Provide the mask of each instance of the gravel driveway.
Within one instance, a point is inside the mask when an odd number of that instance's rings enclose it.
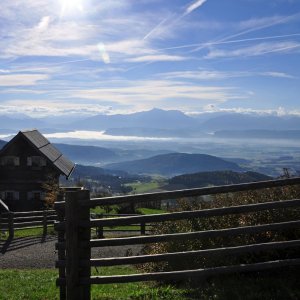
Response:
[[[57,240],[55,236],[47,236],[46,240],[40,237],[33,237],[17,238],[9,242],[1,240],[0,243],[0,268],[20,269],[35,268],[54,268],[57,257],[57,252],[55,249],[55,244]],[[129,251],[133,256],[140,252],[142,246],[138,245],[130,245],[128,246],[106,247],[92,249],[92,258],[121,256],[126,256]]]

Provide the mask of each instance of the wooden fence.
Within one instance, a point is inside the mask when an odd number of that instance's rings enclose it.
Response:
[[[118,218],[96,219],[90,219],[90,209],[99,206],[127,203],[135,204],[156,201],[225,193],[229,193],[300,184],[300,178],[289,179],[195,189],[147,194],[90,199],[88,190],[65,193],[65,201],[55,203],[55,207],[59,216],[59,222],[55,227],[58,232],[58,259],[56,265],[59,269],[59,276],[57,283],[60,288],[60,299],[74,300],[79,299],[90,299],[90,284],[123,283],[145,281],[196,278],[205,278],[216,275],[243,272],[266,270],[283,267],[300,265],[300,257],[278,260],[239,265],[225,265],[200,269],[181,270],[177,271],[108,276],[91,276],[91,268],[99,266],[112,266],[167,261],[196,257],[206,257],[238,255],[245,253],[254,253],[271,250],[300,249],[300,240],[289,240],[224,247],[181,252],[125,257],[99,258],[91,259],[91,249],[95,247],[118,246],[165,242],[177,240],[187,240],[234,236],[291,230],[298,230],[300,226],[300,220],[299,216],[294,220],[249,226],[203,231],[177,233],[173,234],[147,235],[107,239],[103,238],[91,239],[91,228],[102,226],[121,226],[140,223],[151,223],[208,217],[232,215],[300,207],[300,199],[293,199],[281,201],[274,201],[236,206],[150,215],[130,216]]]
[[[104,233],[107,232],[112,233],[116,232],[120,233],[125,232],[126,234],[131,233],[139,233],[142,235],[146,234],[146,230],[152,225],[150,224],[146,224],[146,223],[142,221],[142,222],[134,224],[130,224],[125,227],[127,228],[118,227],[110,225],[109,225],[105,227],[101,225],[92,228],[95,232],[97,238],[104,238]],[[140,214],[109,214],[103,213],[99,214],[95,213],[90,213],[91,220],[95,219],[99,219],[117,217],[117,218],[124,217],[140,216]]]
[[[45,210],[43,211],[39,211],[17,212],[7,211],[0,214],[0,231],[7,231],[9,235],[8,238],[10,239],[14,238],[15,231],[18,230],[30,229],[39,228],[43,228],[43,235],[46,236],[48,232],[48,228],[50,225],[54,225],[54,223],[57,219],[56,210]]]

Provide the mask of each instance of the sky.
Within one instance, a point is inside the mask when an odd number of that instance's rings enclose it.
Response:
[[[35,117],[127,113],[157,108],[181,110],[189,114],[196,114],[208,111],[229,111],[285,114],[300,114],[300,0],[225,0],[81,0],[0,0],[0,114],[24,114]]]

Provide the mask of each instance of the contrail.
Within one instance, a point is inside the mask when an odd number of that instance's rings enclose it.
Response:
[[[298,48],[300,47],[300,45],[291,45],[293,46],[289,46],[280,48],[274,49],[267,51],[261,53],[262,55],[275,52],[278,52],[291,49]]]
[[[299,16],[299,13],[298,13],[291,16],[287,16],[275,21],[271,22],[267,24],[251,28],[237,33],[223,38],[219,40],[215,41],[216,42],[214,43],[221,42],[226,41],[230,39],[252,32],[262,29],[270,27],[281,23],[287,20],[296,17],[294,16]],[[192,52],[198,51],[204,48],[205,48],[205,46],[201,46],[191,51]],[[208,44],[212,44],[214,41],[210,42],[206,43]]]
[[[176,13],[173,13],[171,16],[164,19],[146,34],[143,38],[143,40],[145,40],[151,36],[156,31],[162,27],[168,20],[173,18],[174,17],[175,17],[174,20],[171,20],[171,24],[168,25],[173,25],[175,24],[184,17],[186,16],[204,4],[207,0],[197,0],[188,6],[183,13],[179,14],[176,19]]]
[[[235,40],[221,41],[202,43],[189,44],[170,47],[165,48],[157,49],[158,51],[178,49],[188,48],[201,47],[207,47],[213,45],[225,44],[238,43],[250,41],[265,40],[275,39],[279,39],[289,37],[300,36],[300,33],[296,33],[292,34],[282,35],[273,36],[269,36],[253,38],[241,39]]]
[[[143,37],[143,40],[145,40],[149,37],[163,25],[169,18],[170,17],[168,17],[164,19],[157,25],[148,33]]]

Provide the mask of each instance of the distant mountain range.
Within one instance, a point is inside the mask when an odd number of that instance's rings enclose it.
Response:
[[[231,131],[246,131],[250,130],[259,137],[261,130],[282,131],[299,130],[300,126],[300,116],[280,116],[255,114],[218,112],[214,113],[205,113],[195,116],[189,116],[178,110],[164,110],[155,108],[155,109],[128,114],[103,115],[97,115],[74,121],[73,117],[65,116],[41,119],[33,118],[22,115],[16,117],[0,115],[0,133],[13,133],[19,130],[29,128],[37,128],[44,133],[80,130],[105,131],[106,134],[113,135],[131,136],[152,137],[201,137],[208,133],[212,133],[218,131],[227,131],[229,136]],[[219,137],[220,133],[214,136]],[[240,136],[234,135],[238,138]]]
[[[137,149],[114,149],[95,146],[75,145],[66,144],[58,143],[53,143],[54,146],[58,148],[61,152],[74,162],[78,164],[82,164],[89,165],[94,164],[101,165],[114,162],[118,162],[133,159],[149,158],[150,157],[161,154],[170,153],[170,151],[166,150]],[[0,150],[7,142],[0,140]]]
[[[163,188],[169,190],[184,189],[202,187],[204,187],[212,185],[216,186],[251,182],[272,180],[273,178],[260,173],[254,172],[245,172],[223,171],[217,171],[213,172],[202,172],[191,174],[187,174],[176,176],[168,180],[168,185]]]
[[[19,130],[25,129],[36,128],[43,128],[48,127],[46,123],[39,119],[32,118],[27,116],[12,117],[10,116],[0,115],[0,126],[1,132],[7,131],[4,133],[13,133]]]
[[[198,122],[194,119],[186,115],[180,111],[174,110],[169,110],[153,109],[149,111],[145,111],[129,114],[121,115],[123,114],[109,115],[99,115],[91,117],[79,122],[70,123],[70,127],[75,129],[94,130],[106,130],[112,128],[145,128],[168,129],[176,129],[197,126]]]
[[[103,167],[114,170],[122,170],[126,171],[130,173],[139,174],[158,174],[166,176],[207,171],[228,170],[239,171],[243,170],[235,163],[226,161],[226,160],[213,156],[204,154],[171,153],[167,154],[159,155],[146,159],[136,160],[110,164]]]
[[[86,163],[84,164],[93,163],[102,163],[112,161],[117,161],[119,157],[117,153],[110,149],[100,147],[90,146],[73,145],[63,144],[54,144],[60,151],[70,159],[73,161],[77,163]]]
[[[151,109],[153,110],[124,115],[100,115],[89,118],[79,122],[72,123],[71,127],[76,129],[95,130],[105,130],[106,134],[115,135],[167,137],[192,137],[203,136],[204,134],[222,130],[296,130],[300,128],[300,117],[296,116],[278,116],[254,114],[236,113],[205,113],[196,117],[189,116],[180,111],[172,110],[167,111],[159,109]]]

